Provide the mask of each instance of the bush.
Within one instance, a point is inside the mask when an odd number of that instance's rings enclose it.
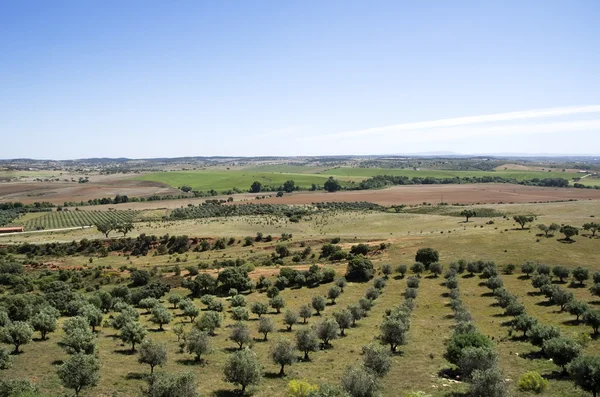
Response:
[[[358,255],[349,262],[346,275],[346,280],[357,281],[367,281],[373,276],[374,268],[372,262],[367,258],[361,255]]]
[[[343,375],[342,374],[341,382],[343,389],[347,391],[351,396],[360,397],[371,397],[376,396],[377,391],[379,388],[379,383],[374,373],[361,365],[353,365],[355,366],[348,367]]]
[[[543,392],[546,388],[549,382],[541,376],[537,371],[531,371],[524,374],[519,378],[518,385],[519,390],[526,392],[533,392],[539,394]]]
[[[484,347],[492,348],[494,343],[486,336],[477,332],[470,332],[472,333],[456,334],[453,335],[446,345],[446,349],[445,358],[452,364],[458,365],[463,353],[464,349],[471,347],[483,348]]]
[[[485,370],[474,370],[472,378],[472,382],[470,387],[469,394],[474,397],[504,397],[508,395],[508,387],[500,371],[497,367]]]

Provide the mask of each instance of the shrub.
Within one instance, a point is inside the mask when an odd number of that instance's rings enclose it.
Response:
[[[286,397],[308,397],[310,393],[319,390],[318,386],[309,383],[305,381],[295,380],[291,380],[287,386],[286,393]]]
[[[445,357],[450,363],[458,365],[464,350],[469,347],[475,347],[480,348],[485,347],[492,348],[494,343],[486,336],[477,332],[470,332],[472,333],[457,334],[453,334],[451,338],[447,343]]]
[[[361,365],[353,365],[355,366],[348,367],[342,376],[341,381],[342,388],[348,392],[351,396],[362,397],[371,397],[375,396],[379,387],[379,383],[374,373]]]
[[[521,391],[528,392],[532,392],[538,394],[542,393],[546,388],[549,382],[541,376],[537,371],[531,371],[524,374],[519,378],[518,383],[518,387]]]
[[[471,386],[470,384],[469,394],[474,397],[478,397],[482,396],[489,397],[504,397],[508,395],[508,387],[502,375],[497,367],[485,370],[476,370],[473,372]]]
[[[349,262],[346,275],[346,280],[359,281],[366,281],[370,279],[373,275],[374,269],[372,262],[367,258],[361,255],[358,255]]]

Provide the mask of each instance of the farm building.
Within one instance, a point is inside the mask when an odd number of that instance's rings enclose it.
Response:
[[[8,233],[23,232],[25,228],[21,227],[3,227],[5,228],[0,228],[0,233]]]

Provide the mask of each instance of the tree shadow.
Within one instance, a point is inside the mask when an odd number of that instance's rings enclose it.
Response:
[[[263,376],[268,379],[279,379],[284,377],[285,376],[279,375],[279,372],[265,372]]]
[[[56,366],[58,366],[64,364],[64,360],[55,360],[51,362],[51,365]]]
[[[128,349],[121,349],[113,350],[114,353],[124,355],[134,355],[135,353],[136,352],[132,352],[130,348],[126,348]]]
[[[147,378],[148,374],[144,373],[134,372],[128,372],[125,377],[125,379],[129,380],[133,379],[138,380],[143,380]]]
[[[582,322],[582,320],[570,319],[572,320],[567,320],[562,322],[562,324],[572,326],[576,326],[581,324]]]
[[[449,296],[449,293],[447,292],[442,293],[440,296],[446,298],[450,297]]]
[[[442,369],[438,372],[438,377],[443,378],[451,379],[454,380],[458,377],[460,377],[460,373],[458,369],[452,368],[447,367]]]
[[[541,350],[537,350],[535,351],[531,351],[527,353],[521,355],[523,358],[531,360],[544,359],[545,357],[542,351]]]
[[[479,295],[482,297],[493,297],[495,296],[493,292],[486,292]]]
[[[558,242],[565,244],[572,244],[576,242],[576,241],[571,239],[569,240],[562,238],[564,239],[557,239]]]
[[[519,335],[514,335],[509,339],[516,342],[524,342],[528,341],[528,337],[521,334]]]
[[[229,390],[221,389],[213,392],[212,395],[214,397],[237,397],[241,395],[241,390]]]
[[[596,301],[589,301],[589,304],[592,305],[600,305],[600,301],[598,300],[594,300]]]
[[[501,326],[505,327],[509,327],[513,325],[513,320],[507,320],[509,321],[505,321],[500,324]]]
[[[530,276],[526,275],[521,275],[516,278],[519,280],[529,280],[530,278]]]
[[[584,284],[571,282],[569,285],[569,288],[577,289],[584,288],[587,286]]]
[[[508,316],[504,313],[496,313],[492,315],[492,317],[499,318],[507,317]]]
[[[148,332],[155,333],[161,333],[166,331],[163,329],[157,328],[155,329],[148,329]]]
[[[394,280],[401,280],[405,278],[405,276],[399,275],[398,275],[394,277]]]
[[[528,294],[526,295],[531,296],[539,296],[544,295],[539,291],[530,291],[526,293]]]
[[[551,373],[542,375],[542,377],[548,380],[563,380],[567,378],[568,378],[568,374],[566,372],[558,371],[552,371]]]
[[[199,360],[194,359],[196,358],[189,358],[185,359],[182,359],[176,360],[176,363],[181,364],[185,366],[202,366],[202,367],[206,365],[206,360],[202,358]]]
[[[463,279],[467,279],[474,278],[475,276],[475,274],[466,274],[462,276]]]
[[[552,302],[547,301],[543,301],[535,303],[535,305],[545,307],[555,306],[554,305]]]
[[[227,347],[223,348],[223,352],[224,351],[228,353],[234,353],[240,351],[239,345],[234,347]]]

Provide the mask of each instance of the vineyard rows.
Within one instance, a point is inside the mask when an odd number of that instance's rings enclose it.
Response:
[[[38,217],[25,221],[21,225],[27,230],[54,229],[88,226],[91,226],[112,221],[120,222],[133,221],[139,211],[131,210],[122,210],[120,211],[68,211],[58,212],[54,211],[46,213]]]

